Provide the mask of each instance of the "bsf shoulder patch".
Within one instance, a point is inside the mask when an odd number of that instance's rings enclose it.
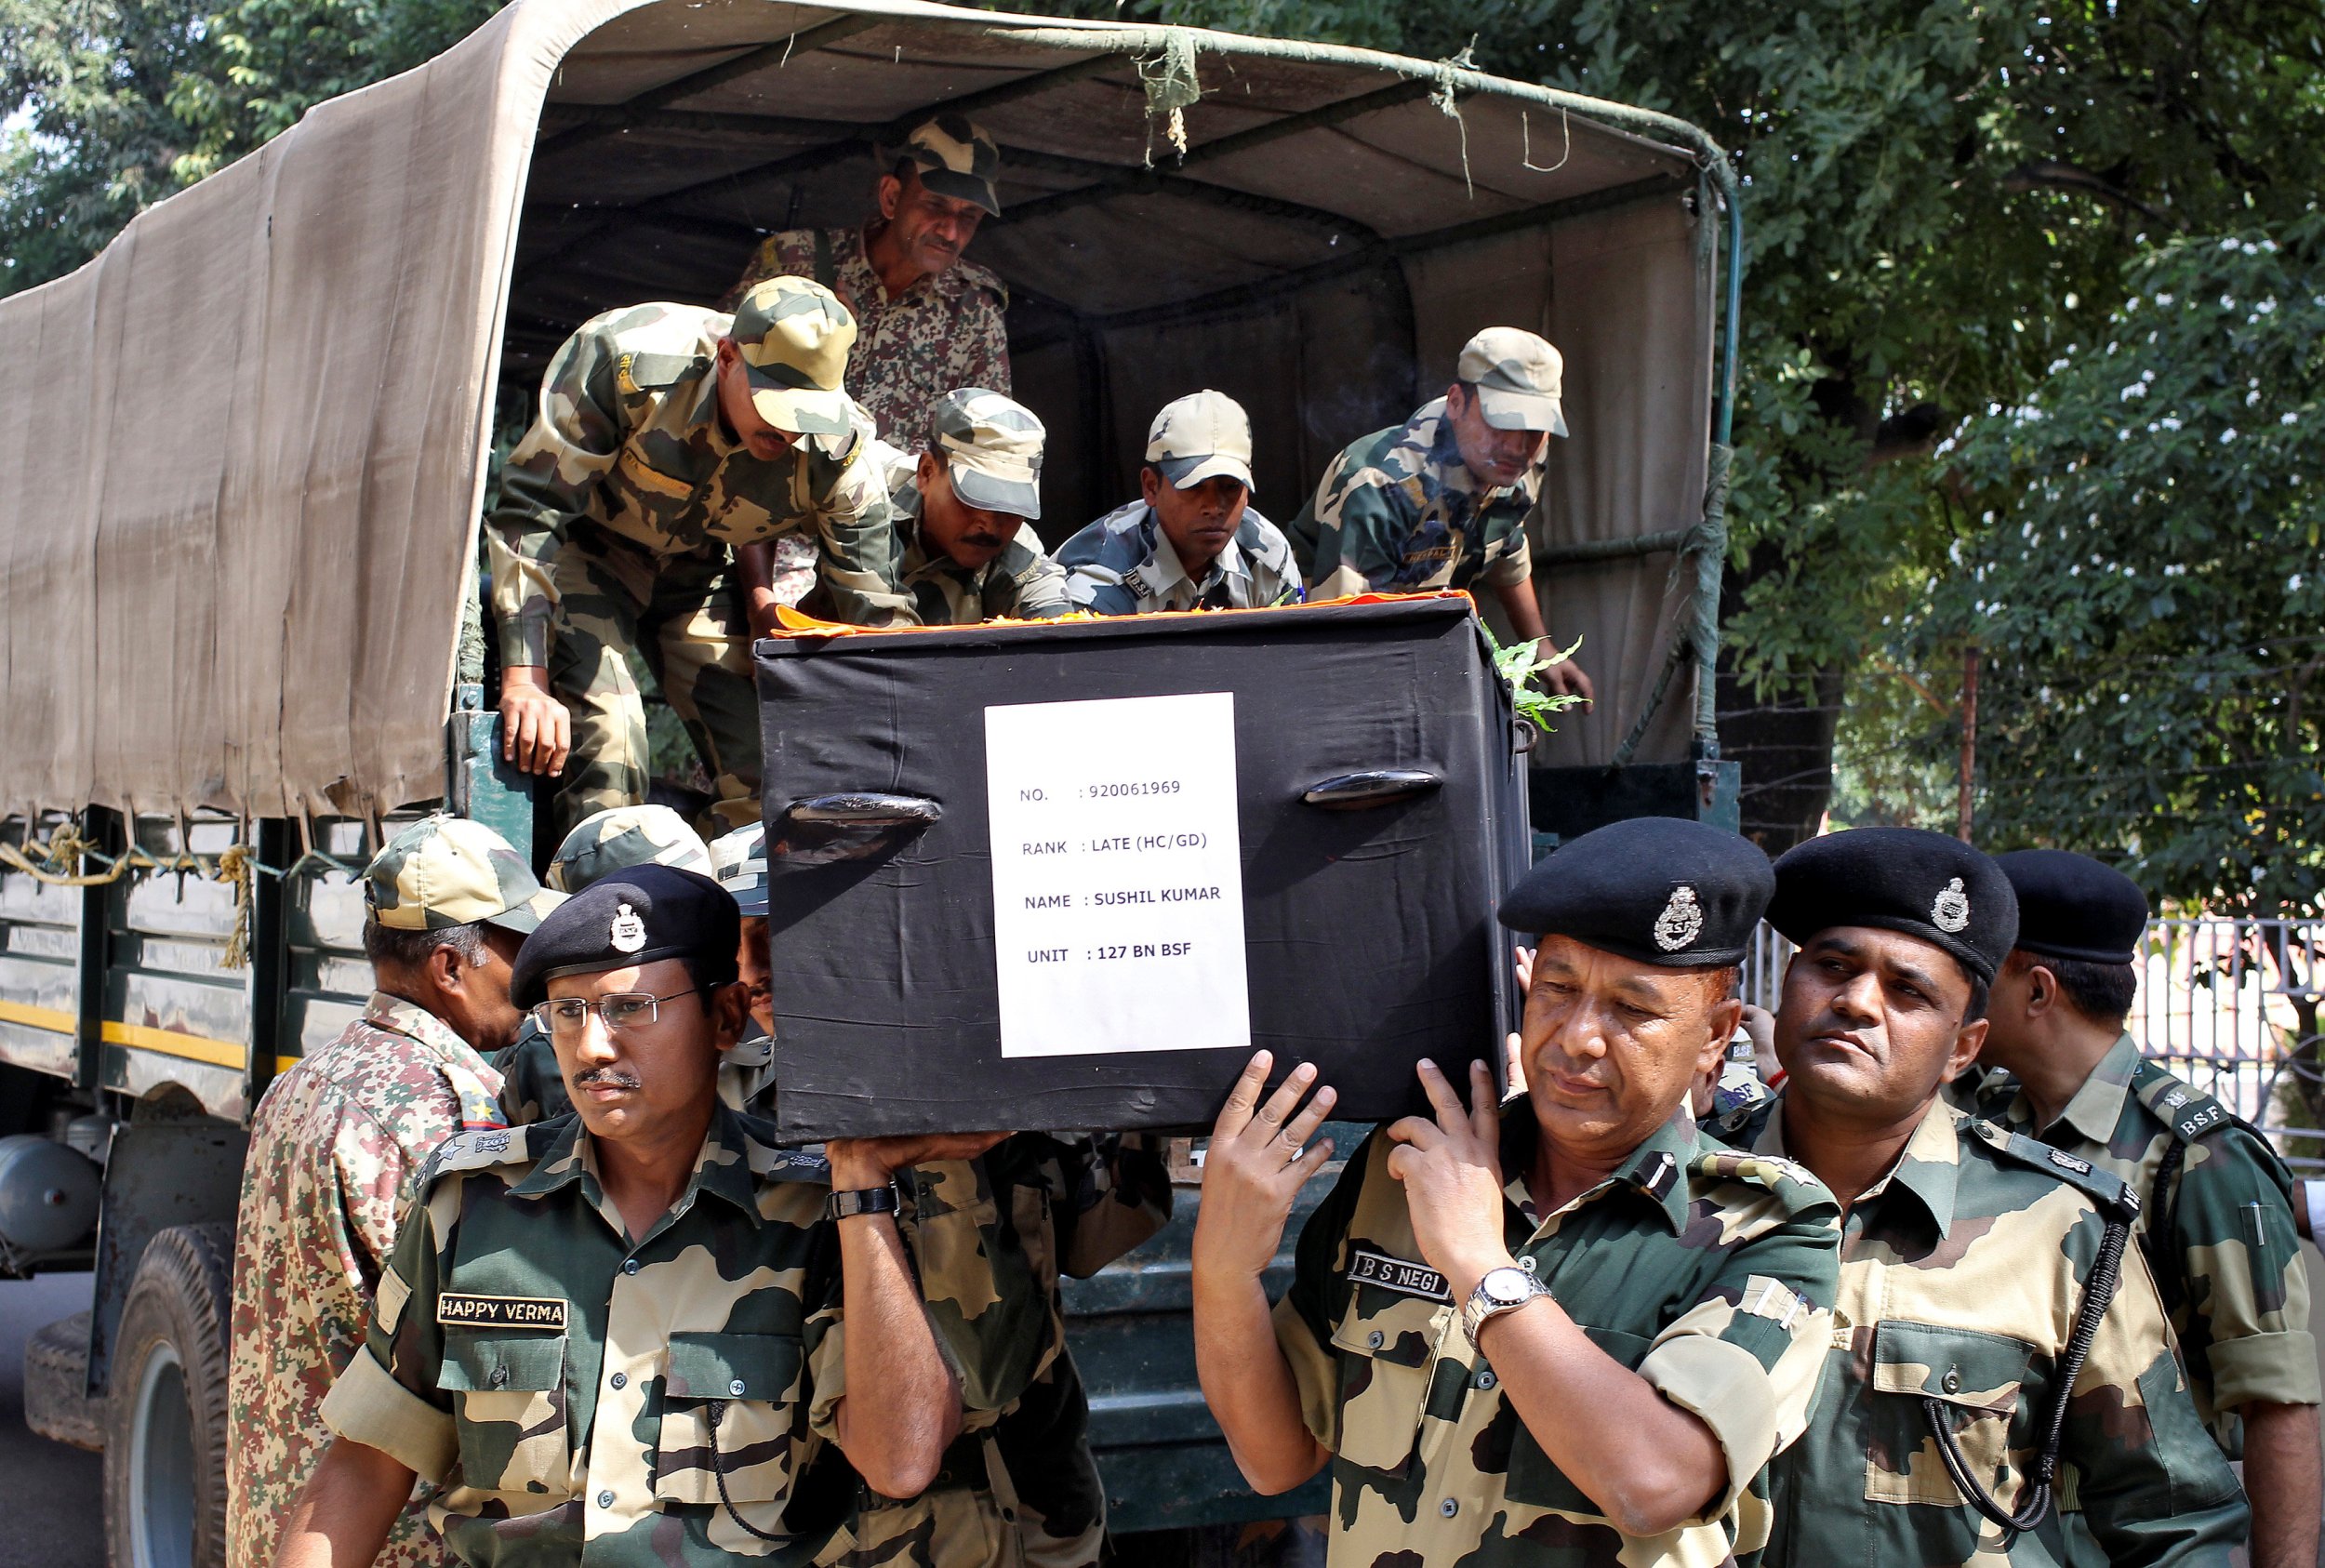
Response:
[[[438,1296],[436,1321],[440,1325],[467,1327],[535,1329],[563,1333],[566,1330],[567,1304],[564,1299],[445,1292]]]
[[[2193,1088],[2153,1062],[2143,1061],[2133,1075],[2134,1095],[2184,1142],[2192,1143],[2237,1119],[2218,1100]]]
[[[1422,1264],[1360,1249],[1352,1253],[1347,1274],[1351,1282],[1367,1283],[1400,1294],[1447,1303],[1452,1300],[1449,1283],[1443,1274]]]
[[[451,1135],[430,1155],[420,1178],[423,1184],[449,1172],[482,1169],[503,1163],[522,1163],[530,1157],[530,1132],[543,1123],[530,1123],[523,1126],[469,1129]]]

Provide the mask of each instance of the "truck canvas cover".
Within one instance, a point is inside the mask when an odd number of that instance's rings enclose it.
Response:
[[[518,415],[555,343],[594,311],[652,299],[715,300],[766,230],[862,219],[881,136],[941,105],[974,114],[1002,143],[1003,209],[969,252],[1008,285],[1018,395],[1052,422],[1056,519],[1070,526],[1127,496],[1147,419],[1164,400],[1208,381],[1242,400],[1256,426],[1259,505],[1287,519],[1336,448],[1442,392],[1462,340],[1495,322],[1541,329],[1566,353],[1568,441],[1557,444],[1536,547],[1681,536],[1704,516],[1714,267],[1699,135],[1673,121],[1433,62],[1186,30],[1056,21],[905,2],[817,6],[753,0],[520,0],[424,67],[325,104],[261,150],[140,216],[100,257],[69,276],[0,302],[0,468],[1,692],[19,740],[0,754],[0,806],[366,816],[442,792],[442,732],[501,379]],[[1583,643],[1603,716],[1554,737],[1536,761],[1604,763],[1650,702],[1683,599],[1665,555],[1576,562],[1541,574],[1551,628]],[[1640,761],[1684,758],[1692,703],[1675,689],[1644,730]]]

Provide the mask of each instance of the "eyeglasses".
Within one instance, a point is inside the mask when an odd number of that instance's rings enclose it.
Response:
[[[659,997],[644,992],[614,992],[597,999],[569,998],[553,999],[535,1004],[530,1011],[538,1024],[554,1041],[578,1042],[585,1034],[589,1017],[594,1011],[610,1030],[644,1028],[658,1021],[659,1003],[700,994],[692,990]]]

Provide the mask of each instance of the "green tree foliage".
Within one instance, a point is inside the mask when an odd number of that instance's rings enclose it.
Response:
[[[2055,844],[2117,857],[2155,894],[2218,908],[2320,907],[2325,869],[2325,220],[2311,214],[2271,233],[2172,242],[2130,267],[2121,302],[2082,344],[2068,346],[2024,403],[1971,422],[1958,450],[1941,454],[1978,517],[1891,642],[1900,664],[1947,668],[1971,643],[1981,648],[1979,839],[1989,845]],[[1952,725],[1921,726],[1924,766],[1951,772]]]
[[[135,212],[233,160],[287,127],[316,102],[417,64],[465,35],[498,7],[498,0],[246,0],[219,11],[211,0],[0,0],[0,105],[18,110],[9,129],[0,135],[0,293],[28,287],[69,271],[95,253]]]

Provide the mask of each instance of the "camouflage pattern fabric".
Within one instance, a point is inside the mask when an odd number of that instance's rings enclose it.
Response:
[[[966,259],[916,281],[899,296],[890,298],[866,256],[866,245],[880,226],[878,220],[865,228],[820,231],[830,275],[820,279],[854,312],[859,332],[848,361],[846,382],[854,397],[868,410],[883,437],[907,445],[918,440],[930,409],[944,394],[961,387],[983,387],[1006,394],[1012,390],[1004,316],[1007,290],[996,274]],[[794,230],[771,234],[755,250],[728,298],[732,300],[757,283],[777,275],[817,277],[818,231]]]
[[[2136,1225],[2170,1310],[2197,1409],[2229,1458],[2242,1457],[2242,1423],[2235,1408],[2252,1401],[2315,1405],[2320,1399],[2317,1348],[2309,1328],[2309,1283],[2299,1256],[2290,1170],[2264,1136],[2157,1064],[2145,1061],[2128,1033],[2112,1047],[2051,1127],[2035,1129],[2032,1106],[2015,1082],[2001,1074],[1984,1087],[1983,1110],[2005,1126],[2090,1162],[2128,1184],[2143,1202]],[[2159,1190],[2159,1170],[2174,1143],[2184,1146],[2179,1172],[2168,1189]],[[2169,1225],[2169,1237],[2158,1242],[2156,1226]]]
[[[559,349],[543,381],[536,422],[503,467],[499,495],[486,518],[503,662],[544,666],[562,628],[557,616],[564,591],[554,562],[578,525],[588,523],[630,547],[628,596],[636,603],[665,603],[651,580],[666,560],[691,557],[703,574],[717,570],[729,547],[812,533],[821,547],[823,580],[842,618],[867,626],[909,623],[910,612],[887,574],[887,504],[877,475],[861,458],[868,417],[844,433],[809,435],[777,461],[761,461],[729,438],[718,408],[714,354],[733,318],[697,307],[649,303],[592,317]]]
[[[1535,1216],[1524,1177],[1539,1136],[1530,1104],[1521,1096],[1503,1109],[1506,1239],[1597,1346],[1708,1426],[1727,1458],[1730,1483],[1699,1518],[1655,1538],[1628,1537],[1547,1457],[1462,1330],[1449,1287],[1423,1295],[1374,1283],[1384,1258],[1425,1268],[1401,1185],[1386,1173],[1390,1142],[1375,1132],[1299,1235],[1294,1284],[1275,1309],[1276,1333],[1295,1375],[1308,1428],[1333,1455],[1330,1568],[1558,1568],[1558,1564],[1756,1563],[1769,1529],[1765,1463],[1802,1431],[1832,1322],[1837,1206],[1822,1186],[1788,1162],[1742,1156],[1700,1140],[1684,1118],[1664,1125],[1599,1186],[1554,1214]]]
[[[355,1022],[273,1080],[254,1115],[241,1192],[232,1289],[226,1515],[230,1568],[271,1568],[284,1521],[330,1438],[320,1410],[333,1383],[362,1347],[379,1282],[429,1153],[461,1127],[496,1123],[497,1074],[448,1027],[413,1003],[375,992]],[[451,1558],[427,1520],[425,1494],[397,1519],[378,1561],[380,1568],[435,1568]]]
[[[1172,1190],[1157,1147],[1138,1135],[1055,1136],[1020,1133],[976,1162],[941,1163],[909,1174],[904,1223],[939,1341],[962,1374],[965,1428],[935,1487],[901,1503],[864,1494],[848,1568],[908,1562],[918,1568],[1092,1568],[1105,1541],[1103,1490],[1087,1442],[1088,1401],[1066,1343],[1059,1276],[1087,1277],[1154,1235],[1170,1217]]]
[[[551,690],[572,712],[573,751],[548,803],[550,827],[567,836],[591,815],[640,803],[649,789],[652,766],[644,704],[624,650],[638,648],[713,781],[713,814],[723,820],[755,819],[762,767],[756,701],[749,658],[751,636],[731,560],[723,549],[657,558],[590,524],[578,524],[547,564],[557,584],[556,636],[547,657]]]
[[[916,456],[886,448],[889,453],[889,486],[900,555],[899,581],[913,597],[920,620],[926,625],[969,625],[1002,618],[1027,619],[1056,618],[1074,608],[1068,599],[1064,569],[1043,551],[1040,536],[1030,524],[1020,524],[1016,533],[994,559],[972,573],[940,552],[932,552],[922,541],[919,525],[921,503],[915,470]]]
[[[950,113],[936,115],[910,130],[900,147],[882,150],[886,172],[909,159],[928,189],[953,199],[976,202],[990,215],[998,216],[1001,210],[996,191],[1000,162],[998,144],[984,128],[961,114]]]
[[[572,1114],[574,1110],[551,1042],[534,1017],[526,1012],[513,1042],[496,1056],[493,1063],[503,1083],[498,1096],[499,1110],[510,1124],[525,1125]],[[717,1077],[718,1096],[731,1110],[745,1110],[772,1084],[772,1040],[760,1035],[741,1041],[722,1057]]]
[[[1539,499],[1544,469],[1539,462],[1513,487],[1485,487],[1463,464],[1442,398],[1419,408],[1403,425],[1377,432],[1350,445],[1331,461],[1313,497],[1293,520],[1288,530],[1306,565],[1309,598],[1331,598],[1374,591],[1401,592],[1521,585],[1530,580],[1532,569],[1525,524]]]
[[[709,876],[713,872],[710,850],[699,836],[670,807],[652,804],[617,807],[598,812],[578,824],[560,844],[548,871],[549,885],[566,894],[578,893],[600,878],[618,870],[652,863],[667,865]]]
[[[2098,1191],[2122,1186],[2086,1164],[1937,1102],[1921,1121],[1892,1173],[1856,1200],[1844,1221],[1839,1300],[1812,1430],[1774,1466],[1774,1561],[2048,1565],[2059,1561],[2055,1513],[2040,1532],[2009,1539],[1970,1506],[1946,1473],[1923,1413],[1924,1399],[1939,1401],[1971,1472],[2006,1509],[2023,1508],[2039,1423],[2048,1419],[2055,1376],[2106,1229]],[[2062,1443],[2060,1502],[2077,1505],[2109,1562],[2223,1561],[2250,1527],[2238,1480],[2207,1435],[2185,1388],[2159,1298],[2136,1246],[2125,1250],[2120,1283],[2069,1399]],[[1784,1154],[1783,1099],[1726,1132],[1765,1156]]]
[[[819,1156],[774,1149],[722,1107],[678,1204],[634,1247],[598,1182],[588,1132],[577,1119],[453,1138],[432,1158],[380,1289],[365,1346],[326,1399],[324,1416],[335,1433],[379,1449],[439,1485],[429,1516],[461,1561],[484,1568],[591,1562],[603,1568],[709,1568],[737,1555],[803,1566],[845,1549],[856,1477],[807,1417],[839,1372],[840,1256],[835,1228],[823,1218],[829,1168]],[[776,1543],[747,1534],[720,1502],[717,1465],[735,1511]]]
[[[1284,534],[1256,510],[1247,506],[1235,535],[1197,581],[1189,578],[1151,508],[1142,499],[1120,507],[1074,534],[1058,551],[1058,562],[1070,575],[1066,590],[1074,606],[1106,616],[1199,609],[1265,607],[1301,600],[1299,570]]]
[[[522,857],[497,833],[479,823],[439,812],[400,830],[365,868],[364,885],[367,911],[383,927],[405,931],[444,930],[487,922],[523,935],[563,900],[560,894],[544,890]]]

